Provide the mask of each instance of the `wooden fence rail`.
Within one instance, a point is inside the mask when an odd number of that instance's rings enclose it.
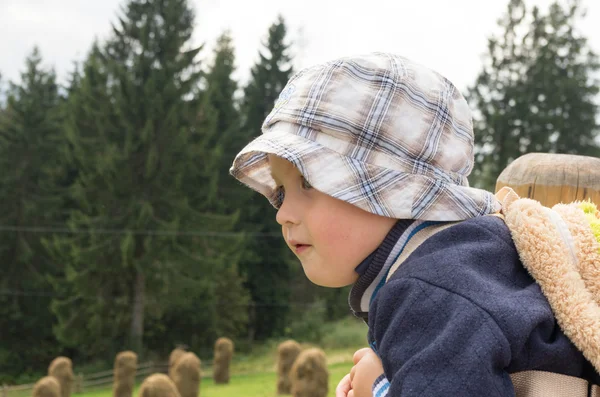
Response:
[[[73,395],[96,389],[106,388],[112,385],[113,381],[113,369],[90,374],[84,374],[78,373],[75,377],[72,388]],[[142,380],[146,377],[154,373],[167,373],[168,369],[168,364],[163,362],[150,362],[138,364],[136,372],[136,381],[138,382]],[[4,385],[0,386],[0,397],[22,397],[31,396],[35,384],[21,384],[23,385],[10,386]]]
[[[72,387],[72,393],[76,395],[92,390],[105,389],[111,387],[113,383],[113,369],[89,374],[76,373]],[[136,382],[140,382],[148,376],[154,373],[168,373],[168,363],[162,362],[154,362],[150,361],[138,364],[136,371]],[[0,397],[31,397],[35,383],[31,384],[24,384],[12,386],[4,385],[0,386]],[[207,360],[202,362],[202,378],[212,377],[212,360]],[[252,371],[247,373],[253,373]]]

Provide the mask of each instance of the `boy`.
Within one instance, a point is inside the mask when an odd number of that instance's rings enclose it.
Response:
[[[468,187],[467,177],[473,166],[473,134],[470,110],[464,98],[448,80],[433,71],[400,56],[382,52],[332,61],[301,71],[291,78],[263,125],[263,134],[247,145],[236,157],[230,171],[235,178],[267,197],[278,210],[276,217],[288,246],[299,259],[308,278],[316,284],[334,288],[353,284],[349,299],[351,310],[369,324],[368,338],[371,349],[357,351],[353,371],[341,381],[337,392],[351,396],[515,396],[513,382],[523,373],[530,382],[533,370],[557,374],[552,381],[559,385],[576,377],[598,383],[598,373],[563,333],[538,285],[523,267],[507,226],[499,216],[488,216],[501,208],[492,193]]]

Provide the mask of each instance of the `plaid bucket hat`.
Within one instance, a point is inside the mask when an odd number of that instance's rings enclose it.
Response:
[[[290,161],[315,189],[375,214],[398,219],[416,219],[440,221],[462,220],[495,212],[501,207],[492,193],[469,187],[467,178],[473,167],[473,134],[471,114],[466,100],[446,78],[431,70],[400,56],[387,53],[372,53],[364,55],[342,58],[302,70],[290,79],[262,126],[262,134],[247,145],[234,159],[230,172],[236,179],[265,196],[277,208],[279,191],[272,177],[267,153]]]

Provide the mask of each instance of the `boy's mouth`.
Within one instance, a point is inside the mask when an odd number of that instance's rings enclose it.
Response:
[[[296,254],[299,254],[303,252],[307,249],[311,247],[311,245],[305,244],[297,244],[295,245],[294,245]]]
[[[294,251],[298,254],[302,253],[302,252],[311,247],[311,245],[307,244],[299,243],[293,240],[289,242],[292,247],[294,247]]]

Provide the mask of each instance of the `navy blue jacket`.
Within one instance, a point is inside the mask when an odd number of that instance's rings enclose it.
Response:
[[[596,384],[600,384],[600,378],[591,365],[563,333],[559,327],[548,304],[539,287],[522,265],[508,229],[502,220],[491,216],[484,216],[462,222],[439,232],[420,245],[396,271],[376,295],[369,308],[369,341],[382,360],[386,376],[391,383],[388,396],[416,396],[514,396],[514,391],[509,374],[527,370],[547,371],[585,378]]]

